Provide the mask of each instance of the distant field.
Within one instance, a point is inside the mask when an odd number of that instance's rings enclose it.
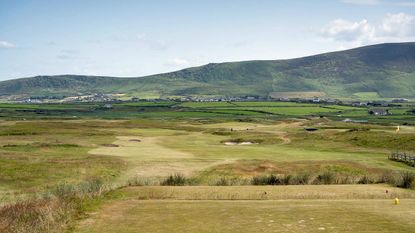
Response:
[[[140,101],[142,102],[118,103],[112,104],[112,108],[105,108],[103,104],[76,103],[72,104],[39,104],[35,105],[25,104],[0,104],[0,119],[28,120],[29,119],[134,119],[138,118],[157,119],[186,119],[190,118],[215,119],[255,118],[260,119],[272,119],[301,118],[313,116],[321,116],[340,121],[348,118],[359,121],[366,121],[370,123],[404,124],[415,124],[415,118],[411,112],[415,107],[412,103],[404,103],[400,106],[388,107],[392,115],[388,116],[373,116],[368,113],[369,108],[338,105],[311,103],[279,102],[187,102],[183,103],[170,101],[152,102]]]
[[[318,91],[313,92],[309,91],[311,92],[274,92],[270,93],[270,96],[274,98],[309,98],[318,97],[322,97],[326,95],[324,92],[316,92]]]
[[[377,92],[357,92],[352,95],[352,98],[355,98],[361,100],[374,100],[381,99],[381,98]]]

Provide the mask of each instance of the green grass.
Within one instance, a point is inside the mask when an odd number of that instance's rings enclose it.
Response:
[[[54,119],[109,119],[142,119],[146,118],[159,119],[178,119],[197,118],[201,119],[234,120],[238,118],[253,120],[252,118],[257,118],[257,120],[272,119],[284,119],[292,117],[299,118],[314,116],[322,116],[337,120],[341,120],[348,118],[355,120],[364,120],[370,123],[393,124],[415,124],[414,118],[408,111],[413,109],[413,104],[407,103],[401,107],[397,106],[388,108],[393,115],[387,116],[372,116],[368,114],[368,108],[346,106],[325,104],[282,102],[191,102],[180,103],[165,101],[159,102],[146,102],[114,103],[112,109],[108,109],[102,108],[102,104],[89,104],[85,103],[63,104],[44,104],[40,105],[18,104],[0,104],[0,118],[11,120]]]
[[[113,179],[118,176],[123,168],[127,167],[124,161],[117,158],[106,156],[93,156],[88,153],[93,148],[105,143],[111,143],[114,139],[113,133],[107,130],[93,127],[97,125],[111,128],[111,123],[87,122],[36,122],[18,122],[13,124],[0,127],[0,190],[7,190],[4,198],[10,195],[12,196],[13,192],[22,193],[35,193],[43,190],[48,186],[52,186],[65,181],[74,183],[91,178],[98,177],[109,180]]]
[[[140,185],[161,184],[171,175],[172,179],[164,185],[247,185],[242,187],[230,187],[226,190],[218,190],[205,187],[184,187],[180,190],[169,186],[119,190],[112,192],[115,198],[94,199],[78,204],[80,218],[87,210],[99,213],[80,224],[77,232],[128,232],[138,228],[158,232],[154,226],[155,216],[162,221],[162,226],[182,230],[197,226],[203,231],[204,227],[197,224],[199,217],[192,218],[194,211],[199,210],[200,218],[207,219],[206,229],[229,230],[224,222],[214,225],[219,215],[230,222],[233,228],[242,231],[242,226],[250,231],[268,231],[268,225],[263,228],[251,223],[249,218],[264,221],[261,213],[277,213],[281,224],[274,229],[295,232],[301,230],[295,215],[301,209],[310,214],[315,213],[316,224],[308,227],[324,227],[328,232],[327,217],[336,214],[346,219],[333,229],[341,233],[361,230],[376,231],[389,228],[411,231],[414,227],[408,223],[391,223],[381,214],[383,208],[388,210],[391,218],[402,213],[399,209],[390,209],[392,194],[408,199],[409,207],[413,208],[413,191],[398,189],[383,185],[367,186],[331,186],[318,185],[299,187],[251,187],[253,178],[274,175],[278,178],[292,176],[297,178],[306,173],[310,175],[310,183],[329,183],[327,173],[355,178],[355,183],[362,183],[385,174],[414,170],[405,164],[388,160],[389,152],[397,150],[414,151],[415,128],[412,124],[402,125],[399,134],[395,133],[396,125],[412,116],[402,114],[408,106],[395,109],[394,115],[386,117],[367,117],[367,109],[343,106],[270,102],[201,103],[149,102],[138,103],[114,104],[114,108],[107,110],[87,104],[49,105],[0,105],[0,114],[4,120],[0,120],[0,199],[5,202],[17,201],[19,197],[35,196],[65,183],[72,185],[99,178],[114,187],[130,184]],[[364,116],[371,121],[366,124],[333,121],[340,110],[342,115],[354,113],[353,120]],[[108,219],[109,213],[119,214],[124,217]],[[355,215],[365,216],[361,222],[351,219]],[[218,211],[222,208],[229,210],[224,216]],[[316,132],[307,132],[305,128],[317,128]],[[257,201],[263,199],[266,190],[268,201]],[[305,116],[310,114],[326,116],[322,117]],[[385,196],[385,189],[390,190],[389,196]],[[345,227],[346,222],[352,222],[349,228]],[[177,226],[179,219],[184,225]],[[308,199],[292,201],[288,199]],[[235,200],[231,205],[227,200]],[[283,224],[291,224],[291,229]],[[378,227],[375,221],[382,222]]]

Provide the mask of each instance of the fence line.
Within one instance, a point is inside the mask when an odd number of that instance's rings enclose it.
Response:
[[[394,152],[390,154],[388,158],[391,160],[405,163],[411,166],[415,167],[415,156],[413,155],[409,155],[405,152]]]

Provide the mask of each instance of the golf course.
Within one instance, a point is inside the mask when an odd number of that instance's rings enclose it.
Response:
[[[410,104],[392,109],[396,115],[375,117],[367,114],[367,109],[363,107],[282,102],[263,102],[211,103],[139,102],[127,104],[115,104],[112,109],[106,110],[86,104],[53,104],[45,105],[1,104],[1,111],[4,120],[0,121],[0,166],[1,230],[8,232],[23,232],[30,228],[34,232],[138,232],[221,232],[412,232],[415,228],[413,221],[415,214],[414,169],[411,164],[390,160],[389,155],[396,151],[410,154],[415,151],[415,130],[413,118],[405,113]],[[347,115],[356,122],[339,121],[339,115]],[[358,120],[363,118],[368,120],[363,123]]]

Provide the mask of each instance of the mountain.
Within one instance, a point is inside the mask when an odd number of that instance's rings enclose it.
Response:
[[[267,96],[273,93],[319,93],[324,94],[328,97],[349,97],[353,95],[362,96],[366,94],[375,95],[379,97],[402,97],[411,98],[415,97],[415,42],[408,43],[392,43],[373,45],[342,51],[286,60],[264,60],[207,64],[203,66],[190,68],[174,72],[134,78],[124,78],[74,75],[40,76],[11,80],[0,82],[0,96],[11,95],[53,95],[66,96],[81,93],[95,93],[99,92],[112,93],[124,93],[141,97],[148,96],[176,96],[199,95],[241,96],[250,95]]]

